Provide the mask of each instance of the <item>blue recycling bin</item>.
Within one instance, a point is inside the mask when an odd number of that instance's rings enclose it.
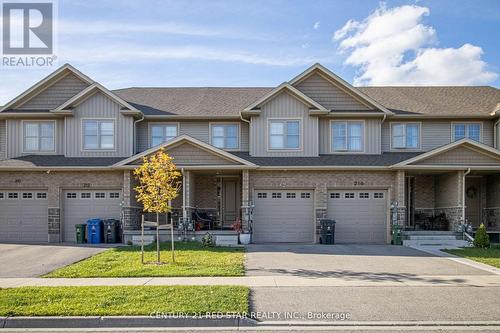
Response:
[[[93,244],[98,244],[103,242],[103,221],[100,219],[94,218],[96,219],[91,219],[87,221],[87,235],[88,243]]]

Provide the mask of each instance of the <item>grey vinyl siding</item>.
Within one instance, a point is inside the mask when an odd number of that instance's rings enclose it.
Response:
[[[0,160],[5,159],[6,157],[6,121],[4,120],[0,120]]]
[[[24,104],[19,107],[19,109],[52,109],[57,107],[87,87],[88,87],[88,84],[72,74],[68,74],[55,83],[32,98]]]
[[[496,139],[495,137],[496,143],[495,148],[498,149],[500,149],[500,122],[498,125],[497,123],[496,130]]]
[[[364,122],[365,129],[364,148],[364,152],[358,154],[381,154],[381,119],[365,119]],[[335,120],[331,118],[320,118],[319,123],[319,154],[332,154],[331,149],[331,141],[330,120]],[[359,120],[357,119],[348,119],[351,120]],[[342,119],[335,119],[340,121]]]
[[[209,133],[210,121],[186,121],[182,120],[180,121],[142,121],[137,124],[137,152],[141,152],[149,148],[150,148],[150,137],[149,128],[151,124],[158,123],[169,123],[176,124],[180,127],[178,130],[180,135],[185,134],[204,142],[210,144],[210,137]],[[239,151],[249,151],[249,125],[244,122],[240,122],[240,146]]]
[[[20,156],[37,154],[50,155],[64,155],[64,141],[65,136],[64,125],[64,119],[55,119],[55,152],[48,152],[34,153],[36,152],[23,153],[23,146],[24,142],[23,137],[23,120],[19,119],[7,119],[6,122],[7,139],[6,146],[7,153],[6,151],[7,158],[15,158]],[[32,122],[41,121],[47,121],[47,119],[27,119],[26,121]]]
[[[308,107],[296,98],[285,92],[283,92],[262,106],[260,115],[251,118],[250,133],[250,154],[253,156],[318,156],[318,117],[309,116],[309,111]],[[281,118],[285,119],[296,118],[301,118],[301,138],[302,142],[300,150],[278,151],[268,150],[267,144],[268,140],[268,118]]]
[[[175,162],[180,165],[231,165],[235,163],[228,160],[201,149],[190,144],[186,143],[169,150],[169,154],[174,158]]]
[[[345,110],[368,110],[369,108],[338,87],[317,74],[313,74],[297,85],[296,88],[328,109]]]
[[[443,153],[423,160],[414,164],[421,165],[419,164],[426,165],[428,164],[439,165],[488,165],[489,164],[498,165],[499,160],[490,156],[481,154],[464,147],[459,147]]]
[[[74,117],[66,117],[66,130],[68,134],[66,138],[66,156],[71,157],[126,157],[133,155],[133,118],[130,116],[125,116],[120,113],[121,106],[106,96],[100,93],[96,93],[74,109]],[[115,122],[115,149],[112,151],[83,151],[82,122],[83,118],[98,119],[113,119]]]
[[[451,143],[452,139],[452,123],[469,122],[473,122],[482,123],[482,143],[493,147],[493,122],[480,120],[476,121],[472,120],[454,120],[453,122],[448,120],[416,120],[421,122],[421,151],[428,151],[447,144]],[[390,151],[391,140],[390,135],[390,127],[391,121],[386,121],[382,126],[382,152]]]

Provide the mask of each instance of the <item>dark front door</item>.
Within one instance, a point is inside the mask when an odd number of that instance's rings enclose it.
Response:
[[[235,178],[225,178],[223,180],[222,203],[222,215],[223,227],[228,227],[235,222],[236,218],[238,217],[240,202],[239,179]]]
[[[481,177],[466,177],[465,186],[465,196],[466,214],[466,218],[469,223],[476,227],[480,225],[481,219]]]

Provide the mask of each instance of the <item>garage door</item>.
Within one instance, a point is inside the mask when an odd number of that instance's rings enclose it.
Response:
[[[308,242],[310,243],[314,241],[313,200],[313,192],[308,190],[256,190],[254,194],[255,201],[253,231],[253,242],[259,243],[276,242]]]
[[[92,218],[109,219],[111,218],[120,220],[121,216],[121,208],[120,204],[122,200],[121,195],[121,191],[113,190],[69,190],[64,192],[64,241],[69,242],[75,242],[75,225],[83,223]]]
[[[43,191],[34,191],[26,190],[18,191],[0,190],[0,241],[9,242],[48,242],[48,207],[47,192]]]
[[[378,190],[344,190],[340,191],[329,191],[328,196],[328,217],[336,221],[336,230],[335,239],[336,243],[385,243],[387,219],[387,192]]]

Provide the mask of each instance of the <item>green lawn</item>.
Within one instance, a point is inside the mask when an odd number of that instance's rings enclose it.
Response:
[[[226,313],[243,313],[248,311],[248,299],[249,291],[247,287],[231,286],[115,286],[111,287],[29,287],[0,289],[0,316],[62,316],[129,315],[149,315],[153,313],[168,313],[201,314],[209,312]]]
[[[56,270],[43,277],[151,277],[159,276],[168,277],[203,276],[244,276],[244,250],[240,248],[211,247],[204,247],[198,242],[180,242],[175,244],[175,251],[176,263],[171,263],[170,243],[161,243],[161,260],[168,263],[163,265],[147,264],[141,264],[140,246],[133,246],[113,248],[79,262]],[[152,244],[146,247],[145,256],[146,261],[156,261],[156,244]]]
[[[479,262],[490,265],[495,267],[500,268],[500,246],[496,245],[486,249],[474,248],[450,249],[444,250],[445,252],[459,256]]]

